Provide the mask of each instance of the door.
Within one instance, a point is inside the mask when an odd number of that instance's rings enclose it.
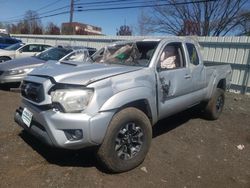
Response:
[[[184,55],[183,45],[181,42],[168,43],[163,49],[160,55],[158,62],[158,98],[159,118],[161,119],[182,110],[186,108],[191,104],[190,97],[193,91],[192,83],[192,79],[190,70],[185,60]]]
[[[205,89],[206,83],[205,72],[204,65],[202,64],[200,56],[195,45],[191,43],[186,43],[186,49],[187,47],[189,65],[191,74],[194,91],[195,92],[200,93],[204,92],[201,90]],[[200,100],[200,97],[202,97],[202,94],[197,94],[197,96],[201,96],[195,99]]]
[[[38,44],[27,44],[29,45],[25,45],[20,48],[16,51],[16,58],[23,57],[29,57],[35,55],[37,53],[42,51],[41,48],[42,50],[42,46]]]

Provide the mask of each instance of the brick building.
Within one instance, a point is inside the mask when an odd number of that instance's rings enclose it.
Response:
[[[100,27],[94,26],[87,24],[80,23],[76,22],[71,22],[73,23],[66,22],[68,23],[62,23],[62,25],[61,34],[66,35],[102,35],[102,28]]]

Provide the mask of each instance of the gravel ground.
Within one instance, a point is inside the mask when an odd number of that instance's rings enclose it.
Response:
[[[243,187],[250,188],[250,96],[245,96],[237,94],[227,93],[225,109],[219,120],[215,121],[207,121],[194,114],[192,110],[186,111],[166,119],[158,123],[153,129],[154,139],[153,137],[151,148],[144,162],[137,168],[131,171],[120,174],[109,174],[99,166],[94,156],[94,152],[90,150],[71,151],[54,149],[45,146],[28,134],[22,131],[13,120],[13,115],[20,102],[20,94],[15,92],[0,91],[0,187],[73,187],[175,187],[186,188],[193,187],[216,187],[220,188],[239,187]]]

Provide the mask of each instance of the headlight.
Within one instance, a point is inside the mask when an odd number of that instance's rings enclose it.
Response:
[[[93,95],[93,90],[91,89],[59,89],[51,92],[51,97],[52,101],[54,104],[58,104],[64,109],[61,109],[65,112],[80,112],[86,109],[87,106]]]
[[[22,74],[26,74],[32,71],[34,69],[32,68],[28,68],[26,69],[12,70],[6,72],[7,75],[15,75]]]

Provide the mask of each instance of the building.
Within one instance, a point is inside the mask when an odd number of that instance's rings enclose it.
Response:
[[[69,23],[71,22],[66,22],[68,23],[62,23],[61,35],[62,34],[67,35],[102,35],[102,29],[99,27],[86,24],[75,22]]]

